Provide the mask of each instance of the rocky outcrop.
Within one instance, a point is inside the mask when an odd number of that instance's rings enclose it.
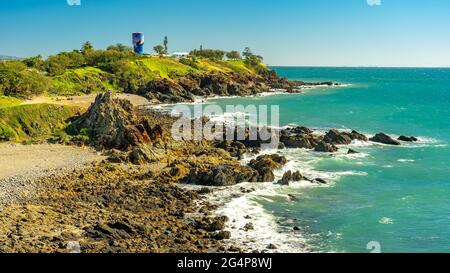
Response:
[[[306,180],[304,176],[298,171],[296,172],[289,171],[285,173],[282,178],[278,183],[279,184],[284,186],[288,186],[291,182],[296,182],[304,180]]]
[[[298,127],[294,128],[290,128],[280,131],[280,140],[286,148],[299,148],[312,149],[322,140],[322,136],[314,135],[312,130],[305,127]]]
[[[213,145],[217,148],[218,148],[222,149],[230,153],[230,155],[240,160],[246,154],[255,154],[259,152],[260,150],[259,148],[253,147],[250,144],[248,148],[244,143],[243,143],[239,141],[229,141],[225,140],[225,141],[218,142]]]
[[[399,141],[395,140],[389,136],[383,133],[379,133],[374,136],[375,137],[370,138],[370,142],[371,141],[384,144],[391,145],[401,145],[401,143]]]
[[[280,140],[283,145],[287,148],[298,148],[313,149],[318,152],[335,152],[339,149],[334,145],[347,145],[351,144],[355,140],[368,141],[368,138],[364,135],[356,131],[347,132],[343,131],[340,131],[336,129],[332,129],[325,134],[321,135],[316,133],[312,130],[308,128],[304,127],[292,127],[280,131]]]
[[[368,141],[368,137],[366,136],[365,135],[353,130],[350,134],[350,136],[351,136],[353,140]]]
[[[86,128],[90,133],[94,145],[100,147],[111,149],[115,149],[126,150],[130,148],[141,144],[150,142],[150,134],[152,134],[152,129],[149,124],[139,119],[135,112],[131,103],[127,100],[115,99],[110,91],[97,96],[94,103],[90,107],[88,111],[75,122],[79,127]]]
[[[273,182],[275,179],[274,170],[280,169],[282,167],[287,163],[287,159],[283,156],[276,154],[271,155],[263,155],[253,160],[249,163],[249,167],[253,168],[259,173],[258,182]]]
[[[191,170],[189,174],[184,180],[185,183],[201,185],[210,186],[232,186],[240,183],[247,182],[258,182],[259,175],[257,171],[251,167],[243,166],[221,165],[216,166],[212,166],[206,169],[194,168]]]
[[[189,91],[181,85],[176,82],[163,78],[157,78],[152,80],[144,87],[137,93],[143,96],[150,100],[166,103],[192,102],[195,100],[194,95],[192,91],[196,91],[194,87],[192,87],[193,89],[183,81],[187,89],[189,87]]]
[[[326,133],[324,137],[324,141],[330,144],[337,145],[346,145],[350,144],[353,140],[357,140],[366,141],[368,140],[366,136],[355,131],[350,132],[352,133],[346,132],[342,132],[335,129],[333,129]]]
[[[332,86],[336,83],[326,82],[309,83],[298,81],[292,81],[278,76],[274,70],[262,71],[258,74],[244,74],[233,72],[221,73],[223,72],[212,72],[199,75],[197,74],[188,75],[170,80],[162,78],[157,78],[150,81],[136,93],[156,102],[167,103],[192,102],[195,96],[205,97],[216,96],[246,96],[255,95],[264,92],[269,92],[273,89],[282,89],[291,92],[296,92],[297,88],[316,86],[321,85]]]

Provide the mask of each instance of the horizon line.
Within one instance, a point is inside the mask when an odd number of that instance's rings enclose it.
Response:
[[[365,65],[357,66],[333,65],[273,65],[265,64],[269,67],[285,67],[290,68],[288,67],[296,68],[294,67],[307,68],[450,68],[450,64],[449,66],[363,66]]]

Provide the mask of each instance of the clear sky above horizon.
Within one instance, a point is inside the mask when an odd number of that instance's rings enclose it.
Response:
[[[307,66],[450,66],[450,1],[442,0],[245,0],[81,0],[81,6],[69,6],[66,0],[0,0],[0,55],[24,57],[40,54],[47,56],[61,51],[79,48],[84,41],[90,40],[96,48],[104,48],[111,44],[118,43],[131,44],[131,32],[140,31],[146,34],[146,51],[151,52],[154,45],[161,43],[166,34],[169,38],[169,50],[174,51],[188,51],[201,45],[205,48],[234,49],[241,51],[248,45],[255,52],[265,57],[265,62],[270,65]]]

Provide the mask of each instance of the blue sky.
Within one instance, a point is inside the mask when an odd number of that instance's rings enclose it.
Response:
[[[38,54],[47,55],[80,47],[84,41],[90,40],[96,48],[103,48],[110,44],[119,43],[130,44],[132,31],[146,32],[146,51],[150,51],[154,45],[160,43],[166,34],[169,38],[171,51],[188,51],[201,45],[205,48],[235,49],[240,50],[247,46],[265,57],[265,62],[271,65],[329,66],[450,66],[450,0],[381,0],[381,5],[370,6],[366,0],[163,0],[81,0],[81,6],[69,6],[66,0],[0,0],[0,54],[24,57]]]

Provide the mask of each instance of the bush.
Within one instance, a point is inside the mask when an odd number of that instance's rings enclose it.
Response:
[[[20,98],[29,98],[34,95],[38,95],[42,94],[46,92],[51,88],[51,84],[48,78],[43,75],[35,69],[30,69],[24,64],[20,62],[0,62],[0,95],[9,96]]]
[[[124,60],[132,60],[138,57],[134,53],[125,51],[107,50],[95,50],[86,55],[87,65],[99,68],[103,70],[108,72],[113,73],[116,65],[120,62]]]
[[[126,60],[122,60],[113,64],[111,67],[112,72],[114,75],[114,79],[113,84],[118,87],[122,91],[128,93],[136,93],[150,81],[150,80],[159,76],[158,74],[152,71],[140,61],[134,63]]]
[[[64,74],[68,68],[69,69],[78,68],[86,65],[86,60],[84,55],[77,51],[73,51],[71,52],[65,52],[55,55],[51,56],[45,61],[43,65],[45,69],[51,76],[55,76]]]
[[[194,59],[188,58],[182,58],[178,61],[183,64],[191,67],[195,69],[199,70],[198,62]]]

